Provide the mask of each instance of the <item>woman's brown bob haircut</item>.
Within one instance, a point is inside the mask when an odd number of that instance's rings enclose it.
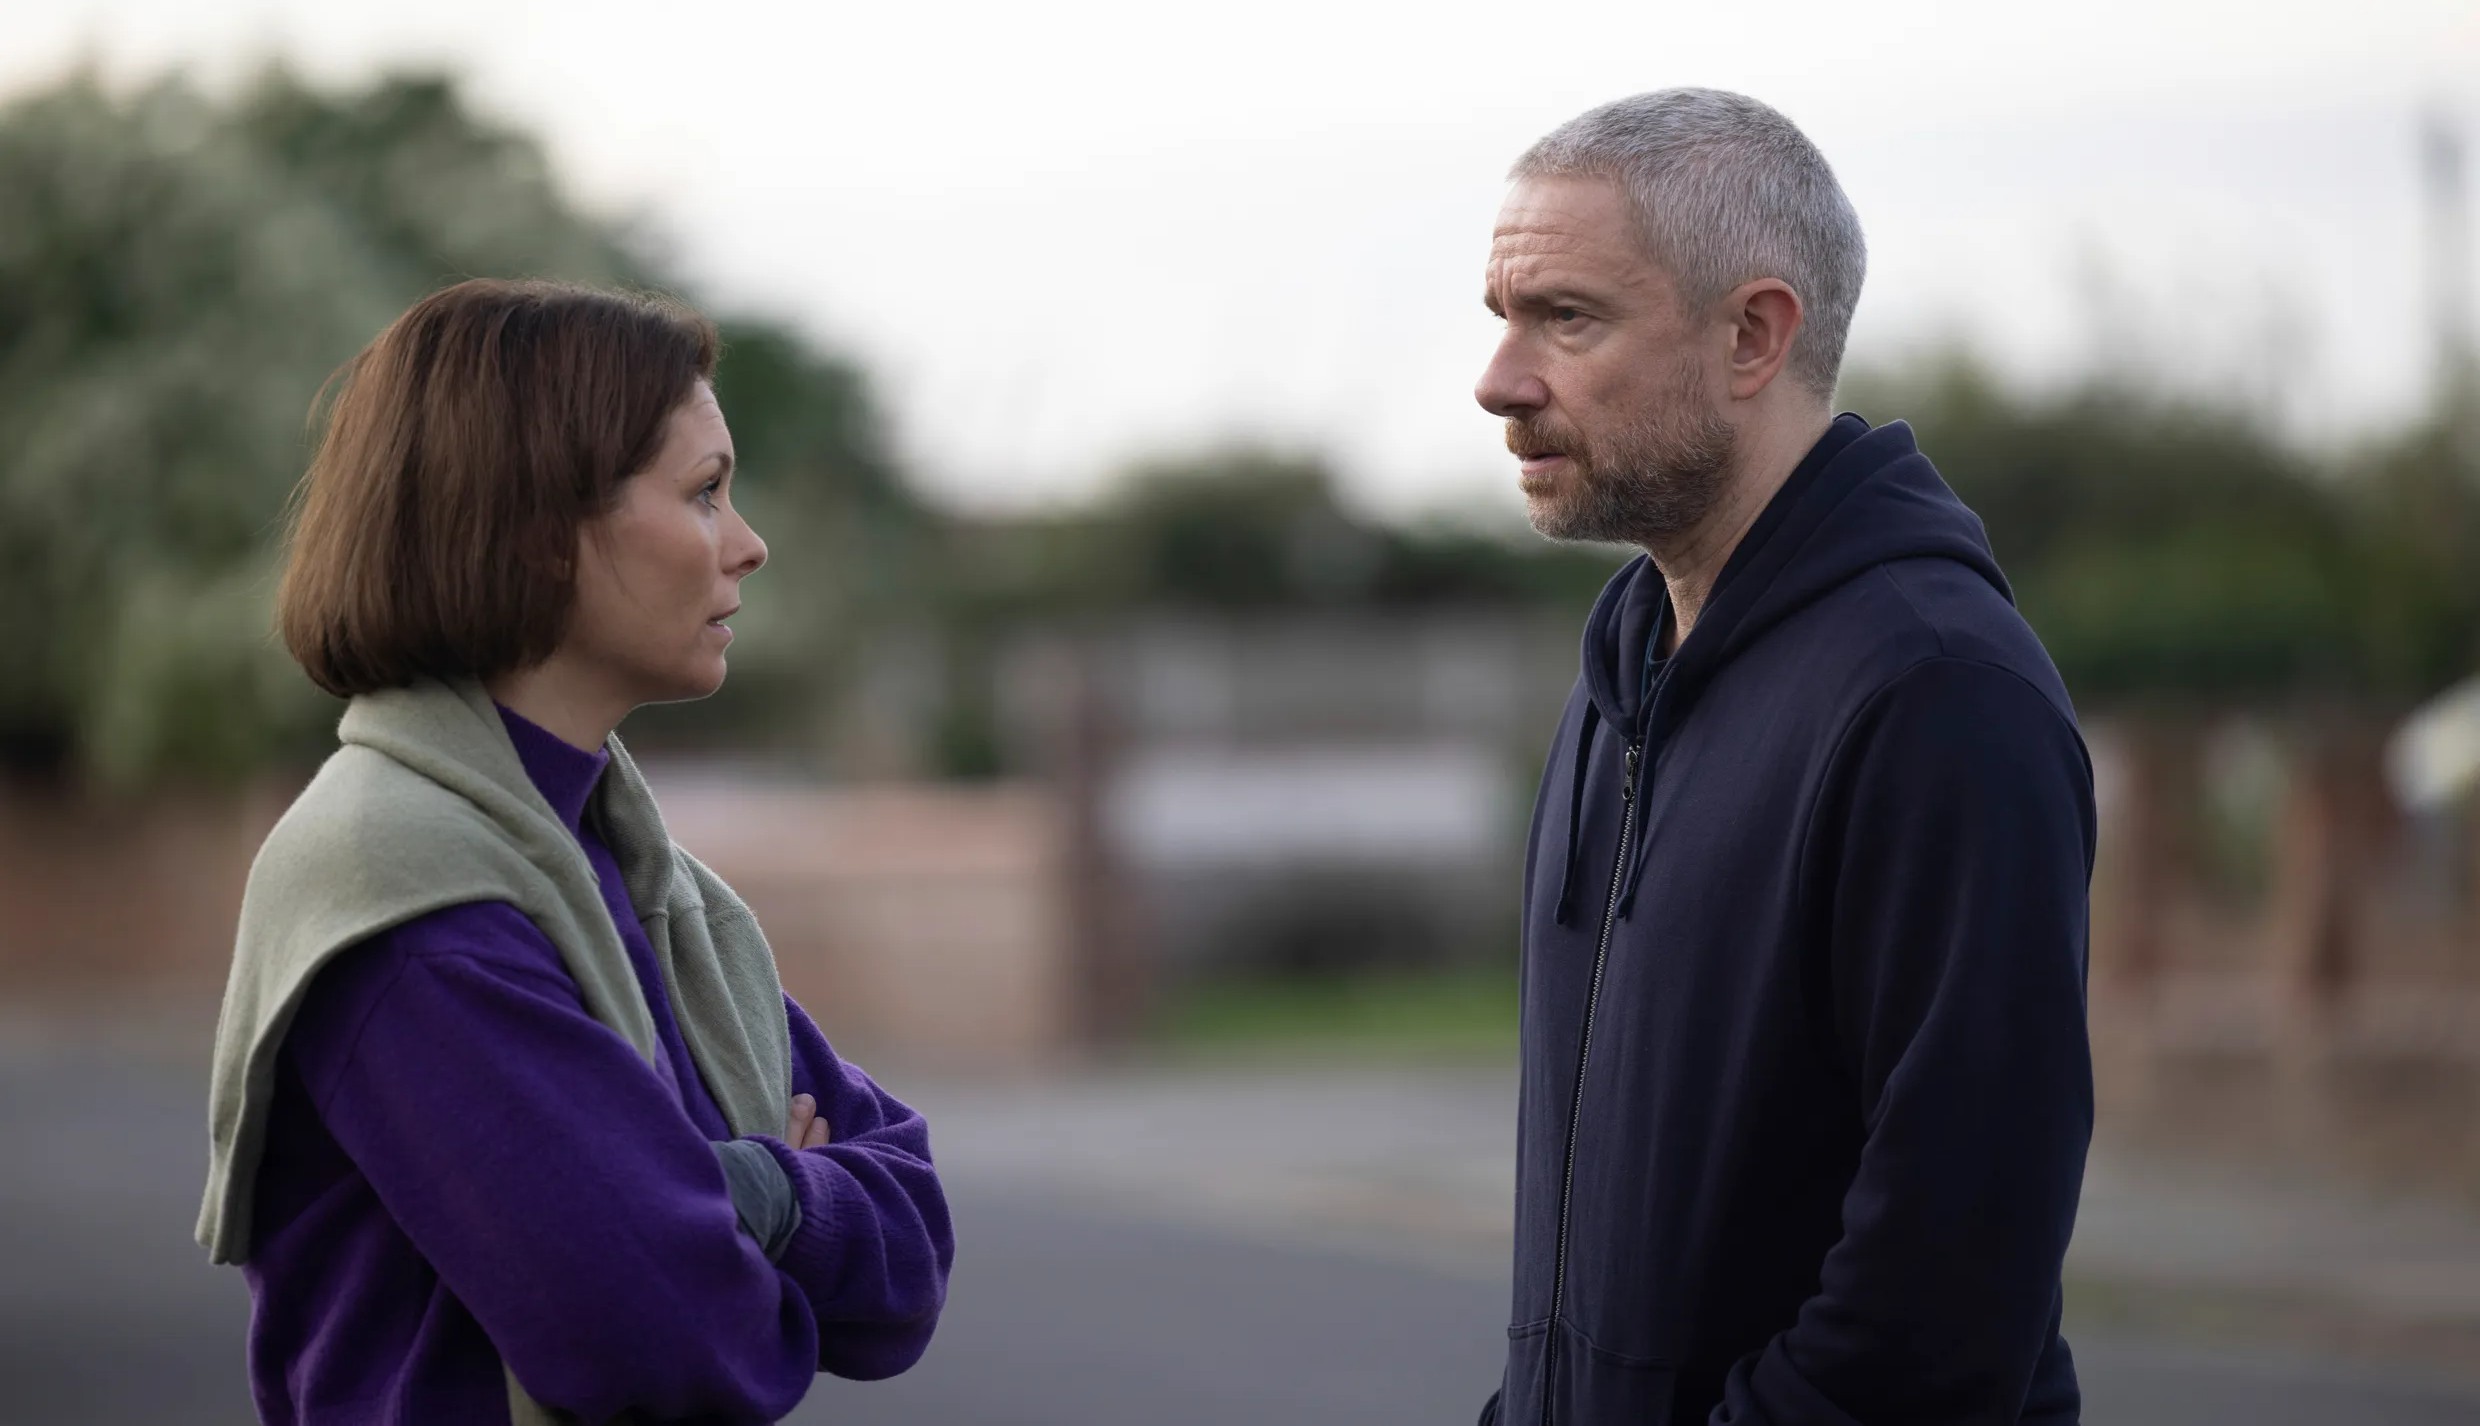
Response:
[[[582,526],[616,505],[622,485],[660,450],[670,415],[715,368],[718,338],[707,319],[671,300],[552,283],[469,280],[428,296],[398,318],[337,375],[324,438],[296,494],[276,619],[285,646],[318,686],[340,697],[402,686],[422,677],[490,679],[549,657],[564,636],[574,601],[574,566]]]

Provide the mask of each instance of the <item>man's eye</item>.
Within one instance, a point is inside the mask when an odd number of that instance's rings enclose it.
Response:
[[[1581,319],[1583,315],[1579,309],[1569,306],[1553,307],[1551,312],[1554,322],[1564,325]]]

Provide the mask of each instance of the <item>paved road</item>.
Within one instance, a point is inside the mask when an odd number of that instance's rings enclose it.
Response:
[[[796,1421],[841,1426],[1124,1426],[1280,1421],[1305,1426],[1468,1421],[1494,1377],[1505,1298],[1503,1267],[1479,1218],[1452,1205],[1480,1203],[1501,1119],[1487,1087],[1369,1075],[1280,1080],[1244,1076],[1072,1083],[1002,1094],[966,1089],[929,1093],[961,1227],[961,1257],[940,1339],[917,1371],[891,1384],[822,1383]],[[187,1237],[202,1158],[195,1072],[126,1044],[54,1040],[0,1046],[0,1404],[4,1426],[218,1426],[251,1420],[240,1374],[247,1303],[237,1274],[208,1268]],[[2087,1334],[2078,1340],[2094,1422],[2129,1426],[2480,1423],[2480,1388],[2425,1384],[2311,1355],[2216,1352]],[[1264,1147],[1288,1123],[1291,1155]]]
[[[1339,1426],[1463,1426],[1494,1384],[1505,1304],[1503,1284],[1392,1260],[1264,1243],[1032,1195],[970,1193],[959,1201],[962,1251],[949,1314],[929,1357],[909,1376],[887,1383],[823,1382],[795,1420],[806,1426],[918,1426],[923,1423],[1053,1426],[1135,1423],[1237,1426],[1276,1422]],[[2418,1386],[2329,1363],[2086,1337],[2077,1343],[2093,1426],[2467,1426],[2480,1421],[2480,1391]]]

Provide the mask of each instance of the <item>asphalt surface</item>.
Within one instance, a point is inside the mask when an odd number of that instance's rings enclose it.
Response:
[[[1504,1286],[1440,1270],[1198,1231],[1023,1194],[984,1198],[976,1191],[959,1201],[960,1254],[950,1309],[929,1356],[908,1376],[883,1384],[823,1381],[794,1420],[806,1426],[891,1426],[954,1422],[1036,1426],[1154,1423],[1223,1426],[1276,1422],[1345,1426],[1422,1426],[1470,1423],[1495,1382],[1505,1306]],[[2089,1338],[2075,1343],[2094,1426],[2347,1426],[2465,1426],[2480,1421],[2480,1393],[2395,1380],[2363,1368],[2263,1354]]]
[[[1045,1122],[1029,1105],[1052,1104],[1056,1122],[1079,1122],[1075,1157],[1125,1169],[1140,1161],[1147,1131],[1112,1140],[1103,1123],[1209,1122],[1241,1103],[1275,1104],[1317,1081],[1292,1079],[1266,1091],[1230,1079],[1147,1090],[1148,1119],[1111,1110],[1113,1090],[1068,1083],[1019,1091],[978,1113],[970,1091],[935,1097],[954,1123],[941,1150],[957,1211],[961,1247],[947,1314],[930,1356],[906,1378],[870,1385],[823,1380],[795,1421],[843,1426],[1066,1426],[1469,1422],[1494,1381],[1503,1340],[1504,1271],[1460,1225],[1407,1211],[1390,1231],[1367,1230],[1367,1197],[1306,1194],[1317,1176],[1270,1174],[1219,1197],[1172,1192],[1108,1194],[1071,1174],[1046,1173],[1002,1127]],[[252,1420],[242,1373],[248,1302],[238,1274],[208,1267],[188,1236],[203,1158],[197,1074],[125,1044],[57,1038],[0,1048],[0,1423],[61,1426],[243,1423]],[[2091,1422],[2130,1426],[2480,1423],[2480,1386],[2358,1365],[2306,1351],[2239,1351],[2088,1334],[2077,1339]],[[1235,1178],[1191,1154],[1157,1180],[1199,1172]],[[1327,1097],[1348,1106],[1356,1083],[1344,1077]],[[1445,1139],[1448,1132],[1407,1122],[1402,1132]],[[1364,1141],[1377,1132],[1339,1123],[1338,1135]],[[1250,1143],[1239,1123],[1216,1142]],[[1415,1150],[1382,1144],[1394,1162]]]

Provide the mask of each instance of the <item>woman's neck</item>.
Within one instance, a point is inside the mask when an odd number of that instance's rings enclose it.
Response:
[[[573,746],[589,752],[601,751],[607,739],[635,704],[601,680],[555,656],[531,667],[486,681],[486,690],[502,706]]]

